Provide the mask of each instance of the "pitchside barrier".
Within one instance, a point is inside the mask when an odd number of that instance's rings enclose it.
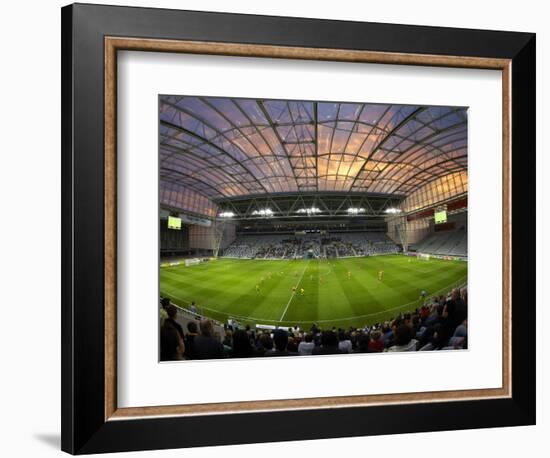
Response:
[[[447,255],[436,254],[426,253],[406,252],[404,255],[418,258],[427,260],[432,259],[446,260],[459,261],[467,261],[467,256]]]
[[[205,262],[209,262],[218,259],[214,257],[202,257],[200,258],[184,258],[176,259],[171,261],[161,262],[160,266],[161,268],[168,267],[172,267],[181,265],[190,266],[197,265]]]
[[[461,279],[446,287],[434,292],[428,292],[427,296],[430,297],[425,299],[422,305],[425,305],[431,302],[434,296],[438,296],[445,293],[450,294],[453,289],[467,287],[467,276]]]

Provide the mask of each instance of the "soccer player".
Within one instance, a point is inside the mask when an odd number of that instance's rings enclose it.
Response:
[[[427,292],[424,290],[423,289],[420,293],[420,297],[421,299],[425,299],[426,295],[427,297]]]
[[[302,287],[300,290],[300,294],[303,296],[305,292],[305,291]]]
[[[295,285],[292,289],[292,292],[295,293],[296,291],[296,287]]]
[[[348,271],[348,280],[352,279],[351,278],[351,271]]]
[[[379,271],[378,276],[378,280],[381,281],[383,280],[384,275],[384,271],[380,270],[382,271]]]
[[[256,288],[256,293],[259,294],[260,294],[260,287],[257,283]]]

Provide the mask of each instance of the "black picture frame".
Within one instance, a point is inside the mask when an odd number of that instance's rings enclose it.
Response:
[[[62,431],[62,450],[75,454],[342,437],[524,425],[535,425],[535,370],[536,366],[535,287],[535,34],[525,33],[295,18],[79,4],[62,8]],[[104,40],[106,36],[130,37],[373,51],[382,52],[511,59],[511,115],[512,169],[511,206],[522,209],[512,213],[512,335],[522,337],[513,340],[511,355],[512,393],[511,398],[321,409],[109,420],[105,419],[104,228]]]

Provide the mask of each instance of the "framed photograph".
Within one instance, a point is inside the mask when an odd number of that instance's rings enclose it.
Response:
[[[76,4],[62,10],[62,449],[77,454],[535,424],[535,34],[525,33]]]

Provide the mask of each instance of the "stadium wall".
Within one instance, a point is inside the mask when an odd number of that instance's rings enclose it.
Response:
[[[431,228],[432,224],[428,219],[412,221],[407,221],[407,217],[397,217],[387,218],[387,235],[395,244],[402,244],[406,251],[408,244],[413,244],[423,239],[433,230]]]
[[[413,244],[418,242],[426,237],[431,231],[431,227],[432,225],[430,220],[418,220],[407,222],[407,236],[408,244]]]
[[[192,225],[189,228],[189,248],[193,249],[214,250],[215,246],[215,230],[213,226],[208,227],[204,226]]]
[[[237,236],[236,232],[237,224],[233,222],[226,222],[224,225],[222,239],[220,245],[220,249],[225,249],[235,241]]]

